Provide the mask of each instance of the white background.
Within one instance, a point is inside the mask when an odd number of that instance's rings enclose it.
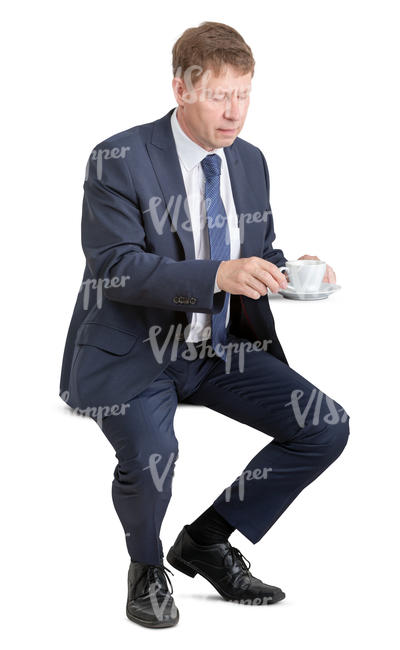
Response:
[[[8,648],[132,647],[150,643],[199,648],[214,642],[232,648],[257,646],[290,648],[395,647],[398,642],[398,468],[399,449],[397,332],[399,229],[399,44],[397,2],[315,1],[163,3],[97,2],[15,2],[2,19],[3,106],[2,133],[2,368],[4,375],[2,409],[2,522],[1,583],[4,593],[2,633],[9,633]],[[125,618],[127,554],[123,532],[111,503],[111,479],[116,461],[113,450],[95,423],[73,415],[57,395],[63,348],[85,261],[80,245],[82,188],[87,158],[94,145],[115,132],[162,117],[175,105],[171,84],[171,48],[182,31],[207,19],[224,22],[238,29],[252,49],[256,62],[251,102],[242,137],[261,148],[269,164],[272,208],[279,245],[289,259],[305,254],[317,255],[333,266],[342,289],[326,301],[307,303],[271,299],[278,334],[291,366],[339,402],[350,413],[350,438],[343,455],[300,495],[256,546],[236,531],[230,540],[251,560],[255,575],[284,589],[287,599],[272,607],[246,607],[224,602],[199,575],[193,580],[175,571],[174,596],[182,618],[176,628],[158,632],[141,628]],[[174,421],[181,452],[174,477],[174,494],[163,525],[162,538],[166,551],[183,525],[203,511],[270,438],[206,409],[179,407]]]

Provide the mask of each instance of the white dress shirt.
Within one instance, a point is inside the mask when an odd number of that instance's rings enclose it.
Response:
[[[221,161],[220,193],[226,212],[230,238],[230,259],[238,259],[240,255],[240,229],[237,222],[237,215],[232,192],[228,168],[223,148],[216,148],[209,152],[189,138],[184,132],[179,124],[176,114],[177,107],[171,115],[171,125],[183,177],[187,198],[187,203],[193,234],[195,255],[196,259],[210,259],[210,248],[205,206],[205,176],[200,162],[208,155],[215,154],[220,155]],[[190,329],[186,341],[197,342],[211,337],[211,314],[193,312]],[[226,323],[228,325],[230,312],[230,301],[229,299]],[[215,279],[214,293],[220,290]]]

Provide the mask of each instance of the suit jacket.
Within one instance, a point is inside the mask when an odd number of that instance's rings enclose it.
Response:
[[[84,185],[81,234],[86,264],[67,336],[63,358],[59,395],[71,407],[81,409],[122,404],[146,388],[162,371],[170,361],[175,336],[187,326],[193,312],[216,313],[222,309],[225,291],[214,293],[214,281],[220,260],[196,260],[185,200],[186,193],[170,122],[172,108],[163,118],[115,134],[97,145],[89,157]],[[231,146],[224,147],[241,234],[241,257],[259,256],[281,267],[287,261],[282,252],[272,246],[275,236],[269,198],[269,175],[266,161],[259,148],[237,137]],[[229,333],[253,341],[271,340],[267,352],[288,363],[277,337],[267,294],[257,300],[231,294]],[[157,327],[159,345],[166,344],[163,360],[157,359],[148,340],[151,326]]]

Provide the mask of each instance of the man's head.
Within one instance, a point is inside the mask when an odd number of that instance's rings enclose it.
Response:
[[[173,88],[178,107],[177,115],[180,126],[191,139],[208,151],[217,148],[231,145],[240,132],[244,124],[250,100],[251,82],[254,72],[255,63],[251,50],[237,31],[223,23],[205,22],[198,27],[187,29],[176,42],[173,48]]]

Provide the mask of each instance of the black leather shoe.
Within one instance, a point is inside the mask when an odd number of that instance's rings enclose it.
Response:
[[[126,607],[126,615],[130,620],[147,627],[158,628],[174,626],[178,623],[179,615],[172,596],[173,589],[167,573],[168,569],[163,566],[144,564],[132,560],[128,572],[128,595]]]
[[[190,536],[185,525],[167,555],[167,560],[173,567],[193,578],[197,573],[209,581],[224,599],[242,604],[256,605],[273,604],[285,598],[285,594],[280,588],[266,584],[252,575],[249,570],[250,564],[237,548],[232,547],[228,541],[207,546],[198,545]]]

